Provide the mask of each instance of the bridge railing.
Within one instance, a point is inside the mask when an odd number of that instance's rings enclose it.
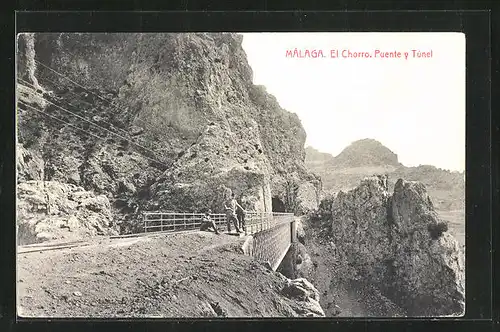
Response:
[[[246,217],[246,234],[248,235],[263,231],[271,228],[280,223],[285,222],[289,223],[293,221],[294,217],[293,213],[267,212],[259,213],[253,212],[249,212]]]
[[[174,232],[199,229],[201,225],[202,218],[204,214],[200,213],[190,213],[168,212],[145,212],[143,215],[143,226],[144,232]],[[212,214],[210,215],[218,227],[226,224],[226,216],[223,214]]]
[[[159,212],[143,212],[143,226],[144,232],[173,232],[200,229],[203,213]],[[245,234],[248,235],[257,233],[270,228],[279,223],[284,222],[292,222],[294,217],[292,213],[264,212],[249,212],[246,216],[245,221],[246,229]],[[225,214],[209,214],[218,227],[226,228],[227,220]]]

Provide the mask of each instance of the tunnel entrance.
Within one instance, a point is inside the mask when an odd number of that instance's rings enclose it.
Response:
[[[276,197],[272,197],[272,211],[275,212],[286,212],[286,210],[285,205],[281,199],[275,196]]]

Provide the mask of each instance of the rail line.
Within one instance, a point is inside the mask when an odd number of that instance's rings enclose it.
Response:
[[[99,245],[102,241],[144,237],[153,237],[166,234],[184,234],[195,233],[199,230],[188,230],[186,231],[179,231],[174,233],[166,231],[151,232],[145,233],[137,233],[120,235],[104,236],[95,237],[88,240],[81,240],[58,243],[38,243],[26,245],[22,245],[18,246],[17,250],[17,254],[23,254],[28,253],[41,252],[53,250],[65,249],[89,246],[90,245]]]

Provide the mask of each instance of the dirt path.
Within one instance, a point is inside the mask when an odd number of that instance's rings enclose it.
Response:
[[[238,252],[244,238],[203,232],[187,234],[173,234],[158,236],[121,239],[96,239],[86,246],[26,253],[19,253],[17,258],[18,314],[25,317],[208,317],[218,316],[241,317],[281,317],[293,315],[289,301],[280,294],[284,278]]]
[[[332,242],[328,240],[325,233],[321,234],[321,229],[312,227],[305,221],[303,221],[306,237],[306,246],[314,265],[314,271],[310,281],[314,284],[321,294],[320,303],[325,312],[326,316],[353,317],[385,317],[404,316],[404,311],[381,294],[377,289],[370,285],[363,283],[363,280],[357,274],[355,270],[345,265],[337,255]],[[337,314],[340,308],[340,314]]]

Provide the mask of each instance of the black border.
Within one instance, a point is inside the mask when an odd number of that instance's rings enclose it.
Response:
[[[467,40],[467,138],[466,205],[467,223],[466,227],[467,267],[466,271],[467,311],[464,319],[445,318],[433,324],[439,324],[440,330],[457,330],[460,321],[476,322],[466,330],[487,331],[492,330],[491,245],[491,215],[492,171],[491,138],[494,133],[490,127],[490,11],[478,11],[344,12],[189,12],[183,11],[155,13],[121,12],[18,12],[16,22],[18,31],[42,32],[49,31],[129,32],[134,31],[152,32],[167,31],[175,32],[188,31],[235,31],[239,32],[262,31],[450,31],[465,32]],[[429,319],[415,319],[391,320],[384,319],[342,320],[325,319],[305,320],[284,320],[259,319],[251,320],[229,319],[223,322],[218,320],[212,324],[202,320],[184,320],[150,321],[147,325],[147,330],[159,328],[183,329],[215,327],[233,330],[247,327],[253,330],[267,327],[303,330],[308,328],[323,328],[327,329],[347,327],[363,330],[394,329],[404,327],[408,331],[428,329]],[[15,269],[3,268],[10,282],[3,290],[2,315],[9,326],[28,330],[81,328],[86,329],[108,329],[113,326],[123,329],[146,328],[146,322],[116,321],[106,322],[102,320],[86,321],[77,325],[75,320],[21,320],[15,323]],[[2,261],[15,268],[15,231],[6,221],[14,219],[15,166],[6,162],[4,166],[0,206],[2,234]],[[0,142],[5,145],[3,161],[14,161],[14,94],[12,81],[12,90],[0,89],[12,113],[2,110],[5,121],[0,122],[0,128],[8,138]],[[13,60],[3,73],[9,77],[14,77]],[[9,49],[13,58],[13,44]],[[43,2],[36,7],[44,8]],[[6,21],[6,25],[10,18],[5,14]]]

